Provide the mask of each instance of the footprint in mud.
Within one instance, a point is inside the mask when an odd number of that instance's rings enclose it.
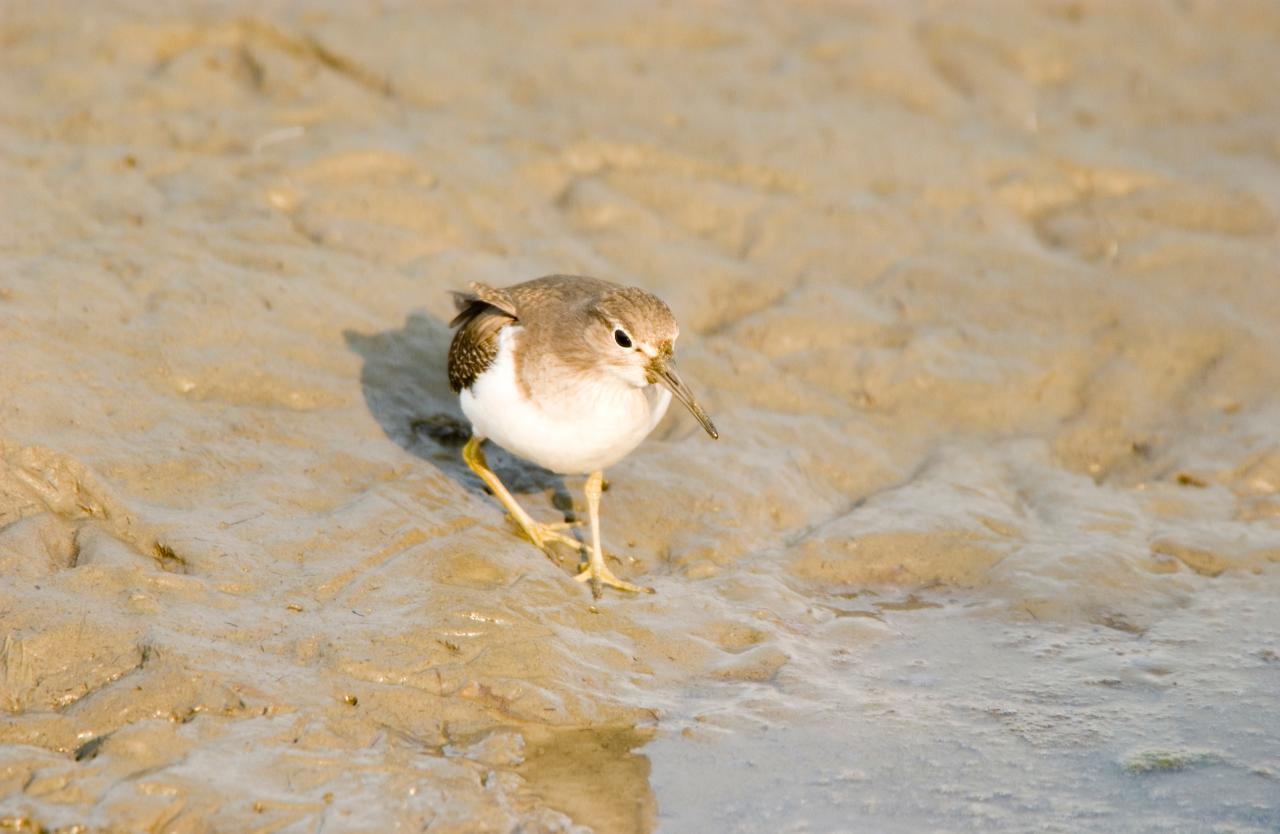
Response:
[[[0,573],[7,577],[35,580],[76,566],[79,556],[75,525],[50,513],[42,513],[17,520],[0,529]]]
[[[740,654],[767,640],[770,635],[746,623],[724,620],[710,625],[703,636],[713,642],[723,651],[730,654]]]
[[[746,623],[731,621],[722,621],[711,625],[703,635],[731,657],[711,668],[709,676],[720,681],[765,682],[773,680],[779,671],[791,659],[786,653],[767,642],[770,638],[769,634]]]
[[[91,563],[132,564],[143,558],[153,560],[156,567],[170,573],[189,573],[188,561],[158,537],[158,531],[139,521],[86,466],[74,458],[40,447],[6,447],[0,440],[0,569],[7,575],[36,579]]]

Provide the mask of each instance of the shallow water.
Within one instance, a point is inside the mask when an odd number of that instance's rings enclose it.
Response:
[[[831,648],[829,687],[783,699],[763,692],[750,720],[715,690],[695,694],[690,710],[669,722],[689,734],[664,736],[648,748],[662,831],[1275,831],[1280,824],[1275,723],[1277,601],[1275,591],[1246,581],[1178,612],[1141,635],[1102,626],[1063,627],[989,621],[974,612],[974,599],[939,597],[940,608],[883,615],[883,638]],[[809,688],[783,674],[777,684],[785,690]]]
[[[10,6],[0,18],[0,705],[0,821],[9,828],[126,831],[1270,831],[1280,828],[1280,659],[1280,232],[1279,15],[1271,4],[815,5],[724,10],[596,5],[555,10],[295,4],[167,10],[126,3],[91,10]],[[555,271],[597,274],[658,292],[681,320],[680,368],[723,432],[717,443],[679,413],[608,476],[603,533],[619,574],[657,587],[655,597],[591,599],[573,579],[574,553],[547,560],[516,535],[457,455],[466,430],[443,373],[451,290],[476,280],[499,285]],[[581,479],[552,477],[495,450],[490,459],[537,518],[582,514]]]

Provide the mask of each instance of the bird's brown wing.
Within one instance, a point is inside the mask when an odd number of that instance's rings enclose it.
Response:
[[[516,320],[515,306],[503,291],[494,289],[482,284],[472,284],[473,293],[454,292],[454,300],[459,312],[450,323],[450,328],[457,328],[449,348],[447,365],[450,387],[455,393],[471,386],[480,375],[492,365],[498,353],[497,337],[502,328]]]

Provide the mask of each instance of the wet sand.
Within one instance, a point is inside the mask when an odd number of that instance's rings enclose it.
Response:
[[[813,4],[766,7],[588,5],[519,9],[496,5],[206,4],[164,11],[132,2],[0,9],[0,829],[60,831],[1168,831],[1262,832],[1280,828],[1280,361],[1280,11],[1269,3]],[[568,552],[558,565],[521,540],[459,458],[461,416],[444,374],[451,290],[472,281],[509,283],[551,272],[580,272],[642,286],[666,298],[681,322],[680,367],[722,430],[719,443],[674,411],[652,439],[609,473],[603,532],[619,575],[656,586],[656,596],[589,599]],[[493,453],[500,472],[541,519],[582,511],[581,486]]]

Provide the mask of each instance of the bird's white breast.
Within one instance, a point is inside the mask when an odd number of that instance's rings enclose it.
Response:
[[[638,388],[608,374],[569,377],[552,392],[538,391],[528,398],[517,381],[513,352],[523,328],[512,324],[500,331],[497,358],[460,396],[461,405],[477,436],[490,439],[514,454],[560,474],[583,474],[607,468],[631,452],[653,429],[665,413],[672,396],[667,389],[653,385]]]

